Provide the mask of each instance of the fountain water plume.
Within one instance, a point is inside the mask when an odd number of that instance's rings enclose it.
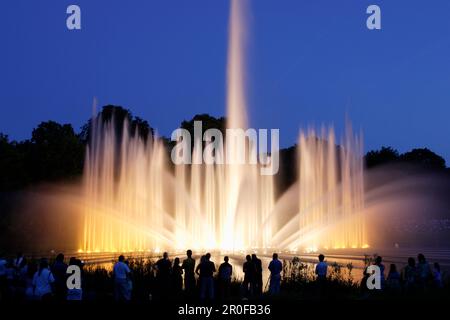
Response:
[[[228,134],[228,130],[239,130],[245,133],[248,128],[245,73],[246,33],[246,8],[243,0],[231,0],[227,76],[227,121],[226,152],[215,154],[216,160],[226,158],[225,162],[203,163],[203,141],[197,137],[193,142],[193,164],[177,164],[172,171],[167,164],[164,147],[159,139],[151,136],[144,140],[125,120],[121,133],[114,125],[115,121],[106,121],[99,116],[93,122],[91,141],[87,149],[84,179],[85,215],[83,239],[81,246],[85,252],[106,251],[135,251],[190,248],[195,249],[217,249],[228,251],[263,248],[316,248],[320,246],[345,247],[362,246],[365,242],[363,222],[357,213],[363,208],[364,194],[362,175],[362,142],[349,131],[338,155],[333,131],[323,132],[322,139],[317,139],[314,131],[299,136],[299,175],[298,212],[273,212],[276,206],[274,176],[259,174],[260,165],[249,161],[242,163],[241,159],[249,159],[258,155],[257,145],[247,136],[243,142]],[[292,230],[293,222],[297,224],[297,229]],[[285,229],[281,221],[290,227]]]
[[[364,201],[363,156],[362,136],[353,135],[351,126],[347,125],[346,135],[339,148],[335,144],[335,137],[333,129],[321,128],[321,134],[317,135],[311,128],[307,134],[301,133],[299,139],[299,211],[300,219],[299,224],[300,236],[294,246],[300,245],[311,250],[316,250],[320,247],[331,248],[358,248],[367,246],[363,217]]]

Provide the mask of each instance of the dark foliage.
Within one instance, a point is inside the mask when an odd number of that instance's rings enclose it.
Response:
[[[367,168],[372,168],[380,165],[392,163],[406,163],[421,167],[425,169],[438,170],[446,169],[446,165],[445,161],[442,157],[438,155],[426,148],[414,149],[408,152],[401,154],[396,150],[390,147],[383,147],[379,150],[376,150],[368,152],[365,157],[365,160]]]
[[[125,122],[128,124],[128,128],[131,134],[138,133],[140,137],[146,141],[149,137],[154,135],[154,130],[147,121],[142,119],[143,118],[133,116],[130,110],[124,108],[120,106],[108,105],[103,107],[101,112],[96,116],[101,118],[103,123],[113,122],[116,130],[116,136],[119,141],[122,136]],[[87,122],[81,129],[80,138],[84,144],[88,143],[91,137],[92,124],[93,120],[91,117]]]
[[[379,150],[376,150],[368,152],[365,157],[366,166],[369,168],[375,167],[382,164],[391,163],[399,160],[400,156],[397,150],[394,149],[390,147],[383,147]]]
[[[202,130],[201,134],[203,139],[204,132],[210,129],[218,129],[222,133],[224,140],[226,137],[226,118],[222,117],[216,118],[207,114],[200,114],[194,116],[191,120],[182,122],[180,127],[189,131],[191,138],[191,148],[195,147],[194,146],[194,126],[196,121],[202,121]]]
[[[78,177],[82,172],[84,153],[84,147],[70,124],[64,124],[62,125],[52,121],[43,122],[36,128],[32,131],[32,139],[19,142],[9,142],[7,137],[3,134],[0,140],[0,190],[13,190],[19,188],[25,187],[31,184],[43,181],[69,180]]]
[[[445,161],[442,157],[438,155],[426,148],[419,149],[414,149],[401,155],[401,160],[406,162],[415,164],[423,166],[432,169],[445,169],[446,165]]]

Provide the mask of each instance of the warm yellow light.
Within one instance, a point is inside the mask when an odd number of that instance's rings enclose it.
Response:
[[[203,142],[196,139],[193,148],[193,166],[177,165],[173,173],[167,163],[165,146],[157,138],[147,143],[139,136],[125,130],[128,123],[123,124],[123,136],[119,139],[114,124],[99,117],[92,123],[93,138],[86,152],[84,183],[84,224],[82,248],[87,252],[144,252],[143,248],[152,248],[156,254],[175,248],[181,252],[189,248],[198,251],[219,249],[243,254],[263,248],[269,250],[276,243],[281,252],[315,252],[325,244],[341,249],[343,244],[359,246],[366,242],[363,220],[359,214],[364,207],[364,190],[362,154],[362,139],[349,130],[338,152],[335,134],[332,128],[300,134],[298,145],[299,156],[298,201],[298,214],[290,220],[295,228],[275,229],[287,218],[285,210],[276,210],[276,190],[273,176],[263,176],[258,165],[234,165],[253,153],[250,149],[244,149],[236,139],[225,140],[227,166],[202,164]],[[233,0],[231,5],[227,73],[227,129],[246,129],[249,123],[246,108],[247,100],[245,88],[246,49],[246,23],[245,11],[238,0]]]

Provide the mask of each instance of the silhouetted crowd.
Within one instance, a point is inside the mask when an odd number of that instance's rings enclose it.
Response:
[[[211,260],[211,254],[208,253],[201,257],[198,265],[192,256],[192,251],[188,250],[182,264],[177,256],[171,264],[167,253],[164,253],[162,258],[155,263],[156,272],[157,288],[155,292],[157,298],[163,299],[172,298],[176,299],[182,297],[196,299],[197,292],[201,301],[218,299],[225,300],[231,298],[231,290],[233,271],[233,267],[229,262],[229,257],[225,256],[217,271],[215,264]],[[253,298],[261,296],[263,292],[263,272],[261,260],[254,254],[251,256],[247,254],[243,269],[244,277],[241,288],[241,296],[244,298]],[[282,262],[278,259],[278,255],[274,253],[273,258],[268,267],[271,274],[270,279],[269,294],[276,295],[280,292],[280,287],[282,267]],[[121,265],[124,256],[121,256],[116,266]],[[116,296],[117,299],[127,300],[124,295]],[[184,275],[184,288],[183,285],[183,273]],[[131,273],[131,269],[126,271]]]
[[[366,267],[364,271],[361,283],[361,288],[365,297],[373,293],[387,292],[393,294],[403,293],[410,294],[417,294],[426,293],[432,291],[440,291],[443,287],[443,280],[440,266],[438,262],[436,262],[431,266],[428,262],[423,254],[418,254],[417,261],[412,257],[408,258],[408,263],[399,273],[396,264],[391,264],[386,278],[385,273],[385,267],[380,256],[376,257],[373,264],[379,268],[380,272],[379,282],[380,286],[380,290],[376,291],[371,291],[368,285],[368,281],[371,275],[369,271],[369,267]]]
[[[81,269],[83,268],[83,263],[75,257],[71,257],[68,264],[64,263],[64,254],[58,254],[53,264],[50,266],[47,258],[41,258],[39,261],[29,260],[20,252],[16,258],[7,260],[0,257],[0,300],[16,299],[21,300],[82,300],[82,289],[68,289],[67,284],[67,270],[69,266],[76,266]]]
[[[184,261],[177,257],[171,261],[166,251],[152,267],[155,281],[149,299],[154,300],[180,299],[210,301],[217,299],[225,300],[237,297],[232,295],[233,267],[229,261],[229,257],[225,256],[218,269],[212,260],[210,252],[202,256],[197,264],[191,250],[187,250]],[[83,300],[83,288],[68,285],[68,268],[73,266],[82,272],[84,264],[75,257],[70,258],[69,264],[64,263],[64,254],[58,254],[51,266],[46,258],[42,258],[38,262],[26,259],[20,252],[16,258],[7,260],[0,257],[0,301],[10,298],[28,300]],[[380,256],[376,257],[373,263],[369,263],[364,270],[360,286],[363,298],[383,292],[394,293],[421,293],[443,289],[443,281],[440,266],[437,262],[431,266],[423,254],[418,254],[417,261],[409,257],[408,264],[399,272],[395,264],[390,265],[389,272],[385,276],[385,267]],[[238,297],[242,299],[260,298],[264,292],[273,297],[279,295],[283,268],[283,264],[278,258],[278,254],[274,253],[268,267],[270,274],[265,287],[263,281],[263,269],[261,260],[254,254],[246,256],[242,268],[244,277],[239,287]],[[121,255],[113,267],[114,297],[116,301],[132,301],[133,283],[133,272],[128,261]],[[328,284],[330,280],[328,273],[329,268],[324,255],[320,253],[315,269],[316,284],[318,295],[326,295]]]
[[[187,250],[185,259],[181,262],[177,256],[172,262],[166,252],[153,266],[155,273],[156,285],[149,299],[196,299],[212,301],[217,298],[224,300],[231,298],[233,267],[229,262],[229,257],[225,256],[217,271],[210,252],[201,257],[198,265],[192,255],[192,250]],[[42,258],[37,262],[33,260],[27,261],[23,254],[19,253],[16,258],[7,260],[0,257],[0,300],[8,299],[31,300],[83,300],[83,288],[68,288],[68,268],[73,265],[78,267],[82,271],[84,265],[81,260],[71,257],[69,264],[64,263],[64,254],[58,254],[54,262],[50,265],[47,258]],[[252,256],[248,255],[243,266],[244,279],[241,289],[241,296],[246,299],[261,296],[263,292],[262,262],[254,253]],[[120,255],[113,267],[114,297],[116,301],[128,301],[132,300],[133,284],[133,272],[124,256]],[[268,268],[271,272],[269,291],[271,295],[277,295],[280,289],[282,262],[278,260],[278,256],[275,252]]]

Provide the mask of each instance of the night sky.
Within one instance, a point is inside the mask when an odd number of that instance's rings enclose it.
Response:
[[[258,128],[280,128],[281,145],[285,147],[296,143],[299,128],[311,124],[332,123],[341,132],[347,115],[355,127],[364,131],[366,151],[386,145],[403,152],[415,147],[427,147],[444,156],[450,163],[450,0],[389,0],[251,0],[250,39],[248,78],[251,126]],[[99,106],[109,104],[122,105],[146,120],[163,135],[168,135],[183,121],[198,113],[209,113],[218,117],[225,114],[225,81],[229,0],[148,0],[144,1],[102,0],[2,0],[0,4],[0,131],[17,140],[30,138],[32,128],[42,121],[51,120],[72,124],[76,130],[91,116],[93,97],[97,97]],[[82,30],[70,31],[66,28],[66,7],[71,4],[80,5],[82,14]],[[366,27],[366,8],[371,4],[378,4],[382,11],[382,30],[369,31]]]

